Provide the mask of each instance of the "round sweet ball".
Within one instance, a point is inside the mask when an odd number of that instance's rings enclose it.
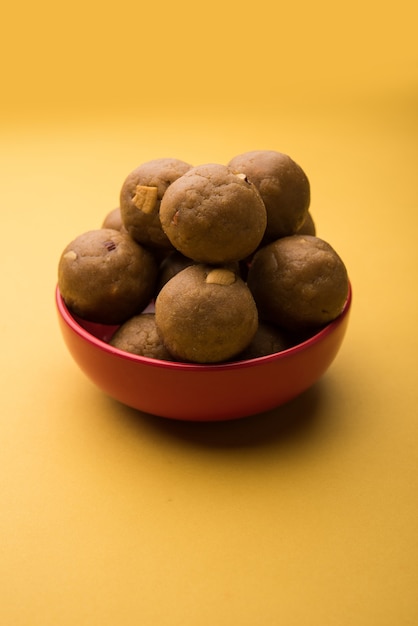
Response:
[[[261,249],[255,254],[248,272],[247,283],[257,304],[260,318],[292,331],[303,331],[310,328],[323,326],[339,316],[342,311],[347,298],[349,285],[346,267],[336,251],[325,241],[315,236],[294,235],[279,239]]]
[[[116,207],[107,213],[104,218],[102,223],[101,228],[110,228],[116,230],[123,230],[123,225],[122,221],[120,208]]]
[[[299,228],[295,234],[316,236],[317,235],[316,226],[315,222],[310,211],[308,211],[305,219],[303,223],[300,228]]]
[[[153,296],[158,270],[158,266],[153,254],[137,243],[127,234],[114,229],[98,229],[83,233],[66,246],[61,255],[58,268],[58,285],[62,296],[67,306],[73,313],[86,320],[104,324],[119,324],[143,310],[148,304]]]
[[[157,294],[169,280],[183,269],[193,264],[195,262],[175,250],[165,257],[160,264],[156,288],[156,292]]]
[[[160,158],[143,163],[136,168],[126,177],[120,192],[120,208],[122,221],[126,229],[133,239],[145,246],[152,248],[171,249],[172,245],[162,229],[159,214],[161,201],[168,187],[178,178],[188,171],[192,166],[184,161],[173,158]]]
[[[264,202],[267,212],[267,224],[265,236],[266,241],[272,241],[280,237],[295,234],[304,221],[310,204],[310,183],[305,173],[299,165],[286,154],[271,150],[254,150],[237,155],[227,164],[235,171],[245,173],[250,181],[256,186]]]
[[[207,164],[193,168],[173,183],[167,190],[161,202],[160,217],[163,229],[174,247],[184,255],[199,263],[221,264],[244,259],[256,249],[261,241],[265,231],[267,218],[265,206],[255,186],[247,180],[245,174],[236,173],[226,166],[219,164]]]
[[[250,343],[238,357],[239,360],[247,360],[269,355],[283,351],[296,344],[295,343],[291,334],[273,324],[262,321],[259,321],[258,328],[255,335]]]
[[[142,313],[131,318],[121,325],[112,337],[110,341],[110,345],[124,351],[140,356],[162,360],[172,361],[173,358],[164,345],[157,330],[154,313]]]
[[[258,312],[253,298],[247,286],[235,272],[227,268],[209,266],[205,264],[195,264],[184,269],[167,282],[158,295],[155,302],[156,324],[164,343],[169,351],[177,360],[198,363],[215,363],[229,360],[243,350],[251,341],[258,327]]]

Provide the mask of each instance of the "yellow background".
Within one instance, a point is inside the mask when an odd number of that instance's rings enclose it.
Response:
[[[5,626],[231,626],[325,626],[404,626],[418,623],[418,435],[417,402],[418,57],[415,11],[413,0],[390,4],[355,1],[343,6],[327,1],[279,4],[275,2],[130,3],[123,0],[110,7],[97,3],[22,3],[3,8],[0,44],[0,184],[2,225],[0,467],[0,623]],[[237,422],[212,425],[175,422],[137,413],[106,398],[76,369],[58,331],[53,298],[58,258],[64,246],[80,232],[99,226],[105,214],[117,205],[120,187],[126,175],[141,162],[162,156],[179,157],[192,163],[225,162],[239,152],[258,148],[285,151],[304,168],[312,184],[312,211],[319,235],[330,242],[345,260],[355,290],[352,317],[344,346],[326,376],[308,392],[285,407]]]

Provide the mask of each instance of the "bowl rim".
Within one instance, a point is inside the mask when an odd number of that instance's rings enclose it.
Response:
[[[153,367],[172,370],[197,371],[201,372],[227,370],[238,370],[260,364],[284,359],[303,351],[319,342],[332,333],[348,314],[352,303],[352,286],[349,280],[347,297],[342,311],[340,315],[307,339],[287,349],[274,353],[254,358],[220,363],[204,364],[162,360],[133,354],[112,346],[108,343],[92,334],[79,323],[68,309],[60,292],[58,283],[55,292],[56,305],[59,314],[68,327],[82,339],[96,348],[121,359]],[[119,326],[115,325],[115,330]]]

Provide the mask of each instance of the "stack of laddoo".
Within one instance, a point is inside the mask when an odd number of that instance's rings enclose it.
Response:
[[[70,311],[83,320],[117,326],[109,344],[118,349],[153,359],[206,364],[213,364],[255,358],[287,349],[309,337],[341,314],[348,296],[349,282],[345,264],[331,245],[317,236],[310,208],[310,183],[303,169],[288,155],[274,150],[256,150],[237,155],[226,164],[211,163],[195,166],[176,158],[159,158],[142,164],[128,174],[121,187],[118,206],[104,215],[101,227],[83,233],[67,245],[61,255],[58,267],[58,285],[62,298]]]

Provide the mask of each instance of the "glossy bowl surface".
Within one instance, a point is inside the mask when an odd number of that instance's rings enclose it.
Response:
[[[106,343],[117,327],[94,324],[78,319],[68,311],[57,286],[56,293],[56,303],[61,331],[65,342],[74,360],[89,378],[105,393],[124,404],[144,412],[174,419],[193,421],[217,421],[235,419],[263,412],[288,402],[306,390],[323,375],[335,358],[342,343],[347,328],[352,299],[351,287],[342,315],[304,342],[282,352],[250,360],[212,365],[203,365],[162,361],[134,355],[112,347]]]

